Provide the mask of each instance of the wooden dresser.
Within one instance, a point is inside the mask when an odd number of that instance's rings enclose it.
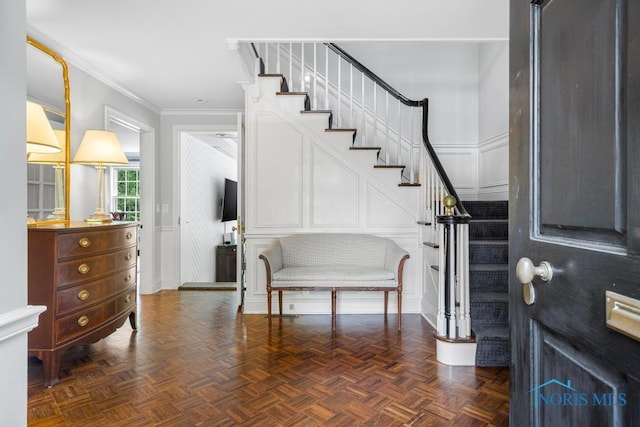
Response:
[[[63,225],[28,228],[28,300],[30,305],[45,305],[48,309],[40,316],[39,326],[28,334],[29,354],[34,355],[43,361],[44,385],[49,387],[57,383],[60,357],[71,346],[95,342],[111,334],[129,318],[132,328],[136,329],[135,321],[137,276],[137,223],[126,222],[98,225],[88,225],[82,222]]]

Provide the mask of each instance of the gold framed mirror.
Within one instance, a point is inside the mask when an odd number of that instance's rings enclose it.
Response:
[[[63,148],[62,153],[50,154],[28,153],[27,158],[28,169],[27,186],[28,202],[27,221],[29,225],[60,223],[69,223],[70,144],[71,114],[68,68],[65,60],[45,45],[27,36],[26,44],[27,54],[27,100],[42,106],[48,120]]]

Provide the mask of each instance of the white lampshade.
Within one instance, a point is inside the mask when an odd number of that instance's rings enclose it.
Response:
[[[26,105],[27,121],[27,130],[26,134],[27,138],[27,153],[56,153],[61,152],[63,148],[56,137],[42,106],[32,102],[27,101]]]
[[[73,159],[73,163],[97,165],[109,165],[128,164],[128,161],[115,133],[110,131],[98,130],[87,130]]]
[[[28,163],[49,164],[61,164],[65,162],[65,151],[63,150],[58,153],[35,153],[37,152],[28,153],[27,160]],[[66,142],[65,133],[63,130],[53,129],[54,134],[58,140],[61,147],[66,147]]]

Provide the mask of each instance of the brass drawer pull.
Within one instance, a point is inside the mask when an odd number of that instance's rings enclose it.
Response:
[[[132,277],[131,274],[129,274],[124,278],[125,282],[129,282],[130,281]]]
[[[130,303],[131,299],[131,295],[129,294],[125,296],[125,303]]]
[[[131,259],[132,257],[131,253],[127,253],[125,256],[125,260],[127,260],[127,261]]]
[[[88,299],[90,295],[89,291],[88,291],[85,289],[84,289],[79,292],[78,291],[77,297],[79,300],[84,301]]]
[[[78,242],[79,246],[83,247],[81,248],[86,248],[90,246],[91,242],[89,238],[85,237],[82,237]]]
[[[133,236],[133,235],[130,231],[128,232],[127,232],[125,236],[127,240],[131,239]]]
[[[77,320],[77,324],[81,327],[82,327],[86,326],[89,322],[89,318],[85,315],[83,315]]]
[[[84,275],[85,274],[89,272],[90,268],[88,264],[84,263],[82,263],[77,269],[79,273]]]

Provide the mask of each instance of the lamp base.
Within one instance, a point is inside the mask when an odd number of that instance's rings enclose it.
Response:
[[[100,224],[111,223],[113,220],[111,216],[111,215],[104,214],[100,213],[93,213],[89,218],[85,219],[85,222],[90,223],[95,223]]]

